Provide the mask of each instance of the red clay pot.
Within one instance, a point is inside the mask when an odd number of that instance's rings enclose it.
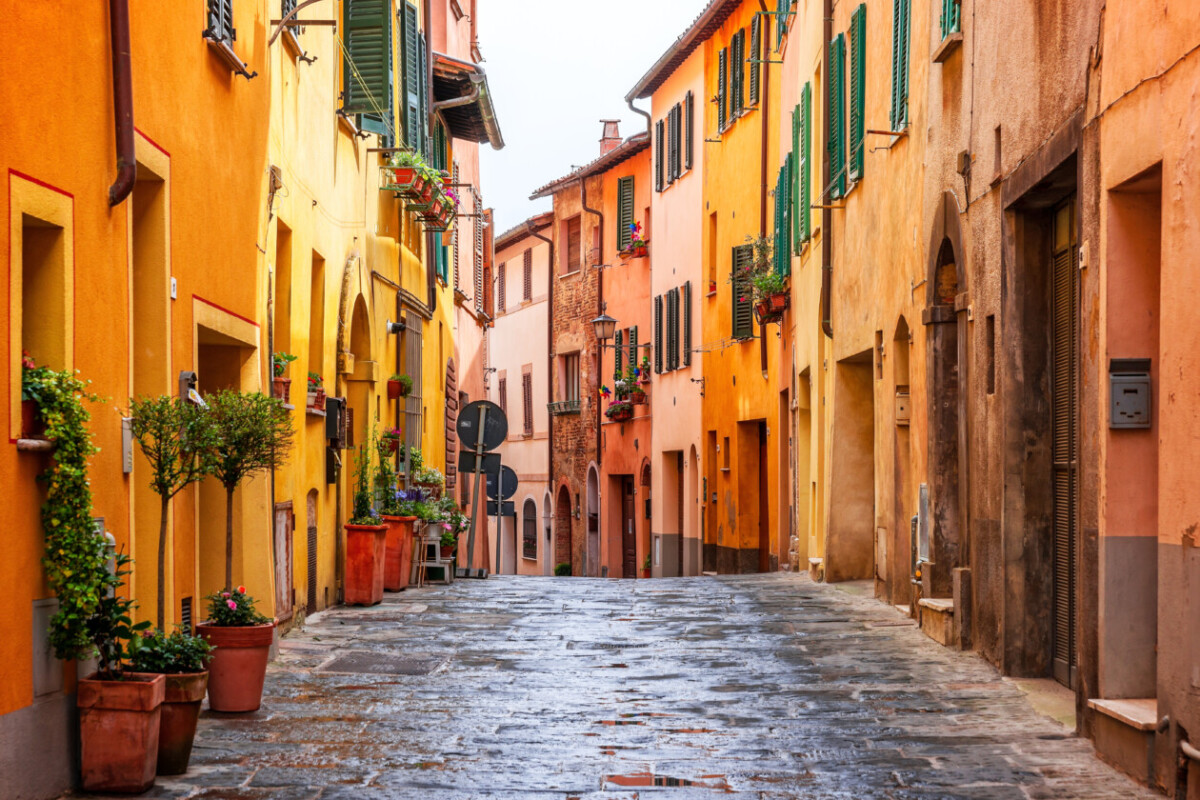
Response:
[[[45,439],[45,424],[41,417],[37,403],[33,400],[21,400],[21,438],[28,439]]]
[[[142,793],[154,785],[158,753],[161,709],[165,694],[165,676],[156,674],[126,673],[122,681],[100,680],[94,675],[77,683],[77,704],[80,714],[82,787],[88,792]]]
[[[383,586],[386,591],[401,591],[409,585],[412,556],[413,524],[418,517],[394,516],[384,515],[383,519],[388,523],[385,539],[385,553]]]
[[[291,379],[287,378],[273,377],[273,397],[281,400],[285,404],[289,403],[290,397],[290,391]]]
[[[642,578],[647,579],[651,578],[651,568],[644,568],[641,570],[642,574]]]
[[[644,390],[640,389],[635,389],[630,394],[630,401],[636,405],[647,404],[647,396]]]
[[[200,710],[207,688],[209,673],[205,671],[196,673],[166,674],[165,697],[161,710],[161,721],[158,750],[157,771],[158,775],[176,775],[185,773],[188,767]]]
[[[443,545],[439,545],[440,549],[440,555],[442,559],[449,559],[453,557],[457,548],[457,544],[449,546]]]
[[[203,621],[196,626],[197,633],[217,648],[212,654],[208,687],[209,706],[212,711],[227,713],[256,711],[260,706],[270,647],[274,639],[275,621],[260,625],[248,626],[217,626]]]
[[[372,605],[380,603],[383,597],[387,525],[376,526],[345,524],[347,534],[344,601],[347,605]]]

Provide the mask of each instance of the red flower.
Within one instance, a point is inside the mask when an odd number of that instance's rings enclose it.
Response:
[[[241,594],[245,594],[247,589],[243,586],[238,586],[237,588],[237,592]]]

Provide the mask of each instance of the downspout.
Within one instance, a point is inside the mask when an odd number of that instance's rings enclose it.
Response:
[[[652,136],[652,117],[650,113],[634,106],[632,97],[627,97],[627,105],[630,110],[646,118],[646,128],[648,136]]]
[[[763,74],[760,114],[761,124],[760,171],[760,237],[765,237],[767,232],[767,217],[768,169],[767,163],[769,140],[770,58],[765,57],[769,44],[769,26],[760,26],[761,37],[759,58]],[[767,338],[765,334],[765,326],[760,326],[760,369],[765,380],[768,376]],[[765,14],[767,10],[764,0],[759,0],[760,9]],[[778,19],[778,24],[783,25],[786,17]]]
[[[433,263],[436,240],[434,233],[426,229],[425,234],[425,264],[427,283],[427,301],[431,313],[436,310],[437,300],[437,280]],[[432,8],[431,2],[423,2],[423,9],[425,44],[425,87],[431,99],[433,94],[432,71],[433,73]],[[434,130],[435,115],[431,102],[425,123],[426,131],[430,133]]]
[[[600,247],[599,260],[603,263],[604,237],[604,217],[602,212],[591,208],[587,205],[586,184],[586,176],[582,176],[580,180],[581,194],[581,206],[582,210],[597,217]],[[603,315],[604,311],[603,273],[601,269],[597,277],[597,316]],[[598,469],[601,462],[601,416],[597,407],[595,430],[596,446],[596,457]],[[603,369],[603,345],[598,341],[598,372]],[[581,252],[584,245],[581,241]],[[596,402],[593,396],[590,401]],[[601,265],[597,264],[598,271]]]
[[[114,207],[127,198],[133,189],[136,178],[136,161],[134,140],[133,105],[131,79],[130,36],[128,0],[109,0],[110,22],[110,38],[114,108],[114,123],[117,152],[117,178],[109,188],[108,201],[109,207]]]
[[[831,305],[832,257],[832,233],[831,228],[832,216],[827,197],[828,188],[831,178],[831,164],[828,146],[831,134],[830,117],[826,110],[822,123],[824,147],[824,154],[822,160],[822,186],[826,187],[822,192],[821,228],[822,232],[822,250],[821,325],[823,333],[829,338],[833,337]],[[827,56],[832,38],[832,0],[824,0],[823,15],[823,53]]]
[[[547,243],[549,250],[548,272],[547,357],[548,362],[547,383],[547,393],[548,404],[553,403],[554,399],[553,363],[554,357],[553,339],[554,279],[554,269],[555,257],[553,240],[537,232],[531,223],[526,226],[529,235]],[[548,413],[548,472],[550,484],[552,487],[554,472],[553,465],[554,415]],[[539,540],[542,532],[539,531]]]
[[[436,115],[440,112],[446,109],[469,105],[477,101],[480,95],[480,85],[483,80],[483,76],[476,74],[471,74],[470,79],[472,86],[471,92],[467,95],[446,100],[433,102],[431,106],[432,113]]]

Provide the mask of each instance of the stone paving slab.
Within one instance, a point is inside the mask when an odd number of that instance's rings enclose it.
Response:
[[[160,780],[148,797],[235,800],[405,800],[410,798],[524,800],[705,799],[731,795],[764,800],[1067,800],[1131,800],[1158,797],[1097,761],[1090,743],[1035,712],[1023,693],[978,657],[945,649],[926,637],[895,610],[866,596],[783,574],[636,581],[501,577],[396,593],[371,609],[339,608],[317,615],[287,637],[269,670],[263,708],[253,714],[221,715],[204,711],[189,774]],[[401,661],[437,663],[430,675],[321,671],[350,652],[373,662]]]

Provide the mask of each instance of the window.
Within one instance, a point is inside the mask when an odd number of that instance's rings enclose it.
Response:
[[[753,18],[751,32],[750,76],[749,85],[749,102],[752,106],[757,104],[759,100],[759,90],[761,66],[762,40],[761,22],[762,16],[756,13]]]
[[[663,371],[663,296],[659,295],[654,298],[654,340],[653,344],[654,356],[654,371],[660,375]]]
[[[624,344],[624,332],[618,329],[614,334],[614,382],[622,380],[624,369],[623,358],[624,352],[623,348]]]
[[[753,245],[747,244],[732,248],[732,336],[736,339],[747,339],[753,336],[752,290],[748,270],[753,260]]]
[[[506,266],[507,262],[501,262],[498,268],[498,272],[496,302],[498,313],[504,313],[506,309]]]
[[[728,70],[728,48],[723,48],[719,51],[718,59],[717,97],[718,111],[718,133],[725,130],[728,120],[728,98],[727,94]]]
[[[314,250],[312,257],[310,284],[309,335],[308,344],[308,370],[317,374],[323,376],[325,300],[325,260]]]
[[[581,218],[577,216],[565,222],[567,243],[566,258],[564,265],[564,273],[569,273],[581,269],[582,265],[581,256]]]
[[[498,393],[498,404],[503,412],[507,415],[507,380],[506,375],[502,374],[498,377],[497,391]]]
[[[580,361],[579,352],[559,356],[559,392],[561,401],[578,401],[580,397]]]
[[[655,124],[654,152],[655,189],[659,192],[663,191],[664,187],[664,167],[665,149],[664,145],[665,127],[665,120],[660,120]]]
[[[910,0],[893,0],[894,4],[892,69],[892,89],[890,122],[892,131],[902,131],[908,126],[908,78],[910,6]]]
[[[811,82],[806,82],[802,90],[800,103],[797,107],[794,117],[793,144],[793,152],[798,161],[799,167],[793,176],[794,182],[793,235],[795,252],[798,256],[804,244],[811,240],[811,101],[812,87]]]
[[[273,349],[278,352],[289,352],[291,348],[292,296],[292,234],[288,227],[279,221],[278,225],[274,271],[274,290],[272,299],[274,307],[273,336]]]
[[[343,55],[342,111],[347,114],[361,114],[359,125],[364,130],[387,135],[391,128],[392,107],[392,57],[390,3],[386,0],[345,0],[342,32],[344,44]]]
[[[634,176],[629,176],[618,179],[618,195],[617,244],[618,250],[625,250],[630,247],[632,239],[631,227],[634,223]]]
[[[777,27],[777,49],[781,46],[788,29],[788,17],[791,4],[793,0],[777,0],[777,19],[776,23]]]
[[[638,356],[638,330],[637,326],[631,326],[628,330],[628,353],[629,363],[636,368],[640,368],[640,362]]]
[[[780,169],[774,193],[774,245],[773,254],[776,274],[785,275],[790,274],[791,258],[791,208],[789,187],[793,184],[791,177],[793,161],[793,153],[788,153]]]
[[[232,15],[232,6],[233,0],[208,0],[208,28],[205,32],[205,36],[209,39],[231,45],[236,38],[236,32],[233,26]]]
[[[423,153],[425,149],[426,101],[424,90],[424,66],[425,54],[422,42],[423,38],[419,31],[417,6],[405,1],[403,16],[402,53],[405,100],[403,107],[404,135],[405,143],[410,147]],[[383,0],[383,5],[388,5],[387,0]]]
[[[745,49],[746,33],[744,28],[736,33],[731,40],[730,52],[732,61],[730,65],[730,79],[731,117],[736,117],[743,111],[745,103]]]
[[[942,0],[942,7],[940,21],[941,36],[943,40],[953,34],[961,32],[961,0]]]
[[[682,321],[683,365],[690,365],[692,361],[692,300],[691,283],[689,281],[684,283],[681,290],[683,310]]]
[[[715,296],[717,283],[717,249],[718,217],[716,211],[710,213],[709,217],[708,234],[708,280],[709,282],[708,293]]]
[[[830,159],[830,168],[831,182],[828,188],[830,199],[840,199],[846,192],[845,112],[846,103],[844,75],[845,69],[845,34],[840,34],[829,43],[829,81],[828,98],[829,120],[829,140],[827,145]]]
[[[527,365],[524,369],[522,377],[522,403],[524,423],[523,429],[524,435],[528,437],[533,435],[534,430],[533,411],[533,397],[531,365]]]
[[[849,155],[849,164],[848,173],[850,181],[856,182],[862,178],[864,162],[865,69],[866,4],[859,5],[851,17],[849,34],[850,42]]]
[[[694,94],[690,91],[685,96],[684,106],[685,128],[684,165],[685,170],[690,170],[693,165],[694,139]]]
[[[532,299],[532,249],[525,249],[523,256],[523,301],[529,301]]]
[[[528,498],[523,504],[522,515],[522,556],[527,559],[537,559],[538,524],[536,503]]]
[[[682,147],[683,131],[683,110],[681,104],[676,104],[673,108],[669,117],[671,132],[669,139],[671,145],[669,156],[669,161],[671,173],[671,182],[679,178],[683,171]]]

